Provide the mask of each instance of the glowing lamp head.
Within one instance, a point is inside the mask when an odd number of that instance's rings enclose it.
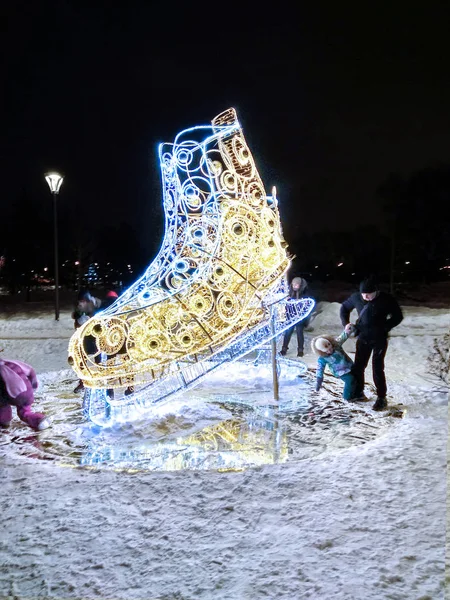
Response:
[[[63,181],[63,177],[57,173],[53,172],[52,173],[48,173],[45,177],[46,180],[50,188],[51,193],[54,194],[58,194]]]

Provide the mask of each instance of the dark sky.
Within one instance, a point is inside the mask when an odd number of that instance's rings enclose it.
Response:
[[[438,163],[450,163],[450,88],[448,70],[448,8],[431,2],[416,10],[408,2],[346,3],[291,3],[270,3],[270,10],[251,2],[252,10],[243,11],[242,6],[210,4],[130,0],[113,9],[111,1],[43,0],[36,2],[17,1],[2,9],[2,80],[1,193],[6,217],[10,205],[25,193],[51,219],[51,198],[42,174],[49,169],[58,169],[66,176],[58,202],[62,212],[70,210],[79,222],[88,219],[98,228],[114,223],[130,223],[145,252],[154,252],[160,243],[162,218],[161,191],[157,161],[157,143],[171,140],[180,129],[204,123],[229,106],[235,106],[268,190],[276,184],[288,241],[303,231],[350,229],[382,221],[375,190],[391,171],[407,174]]]

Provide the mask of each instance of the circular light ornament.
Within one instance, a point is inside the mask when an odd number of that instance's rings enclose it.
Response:
[[[185,148],[181,148],[176,154],[176,158],[178,165],[185,168],[192,162],[193,156],[191,151]]]
[[[93,335],[96,337],[97,346],[100,352],[110,355],[118,353],[126,342],[128,333],[126,325],[122,319],[115,317],[105,320],[102,324],[95,324],[92,328]],[[97,328],[100,325],[100,330]]]

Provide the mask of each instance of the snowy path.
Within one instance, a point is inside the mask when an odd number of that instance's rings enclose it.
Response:
[[[425,418],[419,416],[367,446],[354,448],[337,456],[233,474],[195,473],[125,475],[121,473],[58,469],[43,463],[3,461],[3,498],[9,498],[4,514],[0,561],[5,568],[0,578],[0,592],[22,598],[143,598],[204,599],[315,598],[425,600],[443,599],[443,570],[445,535],[445,465],[446,407],[438,406]]]
[[[364,600],[443,600],[446,512],[447,393],[438,393],[425,360],[434,336],[448,332],[448,311],[414,309],[414,324],[403,323],[388,349],[387,370],[391,396],[409,407],[404,420],[395,419],[368,443],[321,454],[296,462],[264,466],[236,473],[178,471],[173,473],[124,472],[64,468],[48,462],[18,457],[8,444],[1,446],[3,516],[0,547],[0,598],[27,600],[34,598],[132,600],[254,600],[267,599]],[[336,327],[335,305],[328,305],[320,316],[324,332]],[[40,343],[26,347],[17,358],[39,357]],[[51,366],[63,379],[68,375],[60,356],[55,355]],[[312,367],[313,357],[305,357]]]

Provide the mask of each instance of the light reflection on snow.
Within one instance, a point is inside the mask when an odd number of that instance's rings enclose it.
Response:
[[[254,411],[245,417],[238,416],[206,427],[189,435],[172,438],[160,442],[147,441],[136,444],[116,443],[104,444],[99,447],[95,444],[82,456],[81,464],[92,466],[106,465],[116,468],[137,468],[155,471],[194,470],[240,470],[248,467],[285,461],[287,457],[287,447],[286,432],[281,429],[279,419],[274,417],[274,410]]]
[[[98,428],[84,421],[81,409],[82,398],[73,395],[74,381],[51,382],[43,386],[37,405],[54,419],[52,428],[35,434],[15,418],[10,429],[0,433],[0,444],[4,450],[30,458],[54,461],[60,465],[125,470],[171,471],[180,470],[212,470],[217,471],[240,470],[261,465],[303,460],[327,452],[332,452],[369,441],[381,432],[387,420],[376,419],[367,408],[342,401],[340,382],[327,382],[325,398],[312,394],[312,374],[287,378],[280,388],[280,403],[274,403],[270,383],[270,371],[260,371],[260,377],[251,379],[247,370],[241,367],[236,378],[219,377],[167,404],[155,407],[152,414],[132,423],[125,423],[108,428]]]

